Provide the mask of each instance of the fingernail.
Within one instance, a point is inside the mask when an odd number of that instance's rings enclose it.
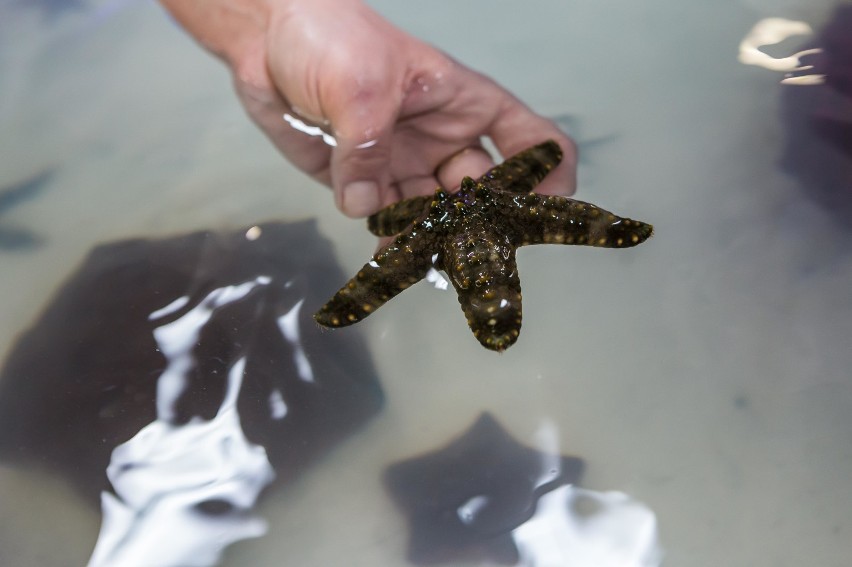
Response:
[[[348,184],[343,190],[341,204],[341,208],[346,215],[357,218],[366,216],[376,211],[379,207],[379,192],[377,183],[370,181],[358,181]]]

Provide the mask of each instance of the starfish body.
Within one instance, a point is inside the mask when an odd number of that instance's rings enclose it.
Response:
[[[380,250],[315,316],[317,322],[326,327],[341,327],[360,321],[403,290],[423,278],[432,267],[444,270],[457,292],[460,304],[474,335],[485,348],[501,352],[515,343],[520,331],[522,315],[520,282],[515,257],[516,249],[524,245],[548,243],[620,248],[635,246],[651,236],[652,225],[617,216],[592,204],[563,197],[536,194],[531,191],[561,160],[563,154],[556,142],[548,141],[519,153],[489,171],[477,180],[466,176],[457,192],[451,193],[439,187],[433,196],[423,196],[405,200],[385,208],[369,218],[368,229],[378,236],[398,235],[395,240]]]

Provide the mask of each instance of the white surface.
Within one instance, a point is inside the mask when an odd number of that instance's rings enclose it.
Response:
[[[534,516],[511,533],[521,553],[520,567],[656,567],[662,564],[663,554],[659,546],[655,516],[647,507],[620,492],[599,493],[567,485],[546,494],[540,499]],[[584,507],[592,510],[581,511]]]

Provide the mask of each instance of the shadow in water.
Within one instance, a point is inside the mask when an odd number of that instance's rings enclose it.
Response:
[[[21,181],[0,189],[0,217],[12,209],[39,196],[52,179],[55,173],[55,169],[47,169]],[[31,230],[8,225],[0,218],[0,250],[13,251],[22,251],[32,249],[43,244],[43,239],[37,234]]]
[[[579,164],[588,164],[592,163],[589,154],[600,148],[605,146],[618,139],[618,135],[613,133],[593,138],[585,136],[583,130],[583,122],[579,117],[572,114],[563,113],[551,116],[550,119],[554,121],[564,133],[572,137],[577,145]]]
[[[410,561],[418,565],[463,560],[484,560],[513,565],[520,560],[519,551],[511,532],[533,517],[539,497],[561,486],[576,483],[583,472],[582,459],[545,453],[522,445],[513,439],[490,414],[485,413],[462,435],[439,450],[394,464],[385,471],[385,482],[392,497],[409,518],[410,531],[408,555]]]
[[[314,221],[286,224],[267,224],[228,234],[203,232],[162,240],[131,240],[98,246],[60,289],[30,330],[19,338],[0,375],[0,462],[16,466],[45,468],[66,478],[93,504],[100,500],[104,520],[89,565],[214,565],[231,542],[264,535],[267,524],[251,512],[262,492],[273,483],[280,489],[340,441],[357,431],[383,407],[383,394],[365,344],[356,329],[342,333],[322,331],[311,316],[343,279],[329,243],[318,234]],[[409,522],[409,561],[418,564],[475,560],[524,565],[576,565],[580,567],[657,567],[661,562],[654,512],[621,492],[596,493],[575,486],[584,466],[579,458],[561,456],[556,425],[545,420],[535,437],[535,449],[514,440],[491,415],[485,413],[469,429],[440,449],[388,466],[384,479],[389,493]]]
[[[663,554],[657,542],[656,518],[650,509],[620,492],[596,492],[576,487],[584,468],[583,461],[576,457],[560,455],[558,433],[554,424],[545,419],[535,436],[536,449],[517,442],[489,413],[483,413],[468,430],[439,449],[392,464],[385,470],[384,481],[391,496],[409,521],[408,560],[417,565],[472,563],[514,565],[537,567],[568,565],[579,567],[659,567]]]
[[[816,40],[805,47],[821,51],[800,57],[802,65],[814,67],[807,70],[808,74],[825,75],[825,82],[814,85],[782,85],[781,105],[782,121],[786,131],[785,146],[780,160],[782,169],[797,179],[806,193],[830,211],[848,228],[852,229],[852,32],[852,4],[838,6],[832,18],[819,34]]]
[[[208,555],[212,563],[226,544],[224,533],[234,533],[232,540],[262,535],[266,527],[246,518],[258,494],[274,478],[285,484],[341,439],[353,433],[383,406],[383,394],[365,344],[357,333],[323,333],[310,316],[343,277],[330,247],[311,221],[289,224],[267,224],[230,234],[202,232],[164,240],[130,240],[96,247],[55,296],[33,327],[19,338],[0,375],[0,460],[22,466],[46,467],[67,478],[94,504],[101,497],[105,516],[94,564],[116,564],[143,549],[153,564],[177,564]],[[173,530],[175,546],[150,545],[163,530]]]
[[[4,7],[35,9],[40,11],[46,20],[52,20],[69,12],[73,12],[84,11],[88,6],[87,0],[0,0],[0,8]]]

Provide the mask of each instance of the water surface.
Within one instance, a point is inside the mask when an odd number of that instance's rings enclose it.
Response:
[[[407,532],[380,482],[388,463],[440,446],[461,432],[484,410],[496,415],[517,439],[531,441],[544,420],[556,424],[561,451],[585,459],[584,488],[627,492],[656,511],[668,566],[845,566],[852,532],[852,375],[852,295],[852,225],[813,195],[820,189],[785,169],[784,90],[782,73],[737,62],[738,44],[759,20],[779,16],[821,28],[836,4],[827,0],[745,0],[738,2],[536,2],[521,10],[515,1],[461,3],[372,2],[388,18],[507,86],[539,112],[567,120],[585,151],[577,197],[655,225],[656,236],[630,252],[538,246],[518,254],[524,289],[524,330],[518,343],[502,356],[483,350],[470,335],[453,294],[420,283],[361,324],[387,397],[384,412],[289,486],[267,494],[257,510],[270,524],[267,537],[238,543],[225,553],[225,565],[402,565]],[[223,66],[203,52],[151,2],[103,2],[58,9],[55,1],[36,11],[8,1],[0,4],[0,188],[14,188],[38,178],[43,187],[1,211],[0,224],[38,236],[38,247],[0,247],[0,354],[7,354],[17,334],[35,319],[52,294],[93,245],[125,238],[165,236],[205,229],[230,229],[270,220],[317,219],[347,274],[360,267],[375,247],[362,222],[346,219],[336,211],[330,194],[283,161],[241,111]],[[9,565],[84,565],[99,531],[100,512],[54,474],[0,467],[0,558]],[[811,36],[777,46],[792,53]]]

